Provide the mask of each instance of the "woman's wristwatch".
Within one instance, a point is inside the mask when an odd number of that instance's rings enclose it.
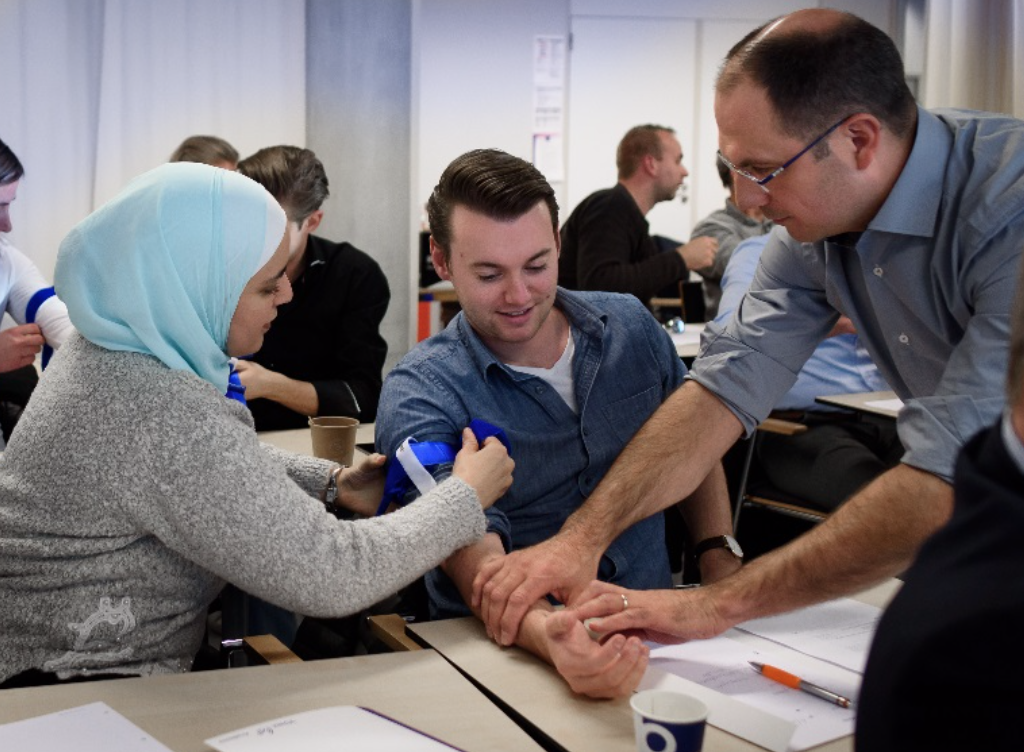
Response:
[[[327,483],[321,494],[320,499],[328,511],[336,515],[347,513],[338,503],[339,493],[339,478],[345,467],[344,465],[336,465],[330,472]]]

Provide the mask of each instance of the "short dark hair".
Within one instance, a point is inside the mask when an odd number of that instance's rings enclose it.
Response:
[[[23,166],[17,157],[9,147],[0,139],[0,185],[6,185],[12,183],[21,179],[24,174],[24,170]]]
[[[196,135],[187,138],[182,142],[170,157],[170,162],[191,162],[202,163],[217,166],[221,163],[227,162],[235,166],[239,160],[239,154],[235,148],[225,140],[216,136],[206,135]]]
[[[329,184],[323,164],[311,150],[294,146],[280,145],[262,149],[238,163],[238,172],[261,184],[282,206],[291,221],[301,224],[314,212],[318,210],[329,195]]]
[[[1021,272],[1018,276],[1017,290],[1012,310],[1009,352],[1009,363],[1007,381],[1007,403],[1012,409],[1024,403],[1024,263],[1021,263]]]
[[[465,153],[454,160],[444,170],[427,203],[428,218],[433,240],[442,250],[446,261],[450,259],[452,233],[451,220],[454,209],[458,204],[496,220],[514,220],[524,215],[540,202],[544,202],[549,210],[554,234],[558,235],[558,206],[554,190],[536,167],[522,159],[496,149],[480,149]]]
[[[675,134],[674,128],[651,124],[645,124],[632,127],[624,136],[618,146],[616,156],[616,163],[618,170],[618,178],[621,180],[630,178],[636,173],[644,157],[649,155],[661,160],[662,154],[662,141],[660,133]]]
[[[754,30],[730,50],[717,80],[716,90],[725,94],[746,79],[764,89],[779,119],[779,125],[789,135],[810,140],[841,118],[860,112],[871,113],[900,139],[908,139],[915,120],[916,103],[906,82],[902,60],[893,40],[881,30],[853,14],[837,13],[837,23],[825,30],[787,29],[785,24],[776,29],[771,29],[778,19]]]
[[[724,164],[721,160],[716,158],[715,162],[720,179],[723,185],[727,190],[731,190],[733,185],[733,177],[732,172],[728,166]]]

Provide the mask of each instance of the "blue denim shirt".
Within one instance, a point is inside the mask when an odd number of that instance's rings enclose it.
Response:
[[[915,144],[896,183],[865,232],[807,244],[795,242],[781,226],[773,230],[750,288],[728,325],[709,324],[690,376],[720,397],[750,433],[794,383],[799,370],[842,313],[851,318],[861,340],[884,378],[905,402],[897,427],[906,452],[901,462],[952,481],[955,460],[961,446],[974,434],[996,421],[1003,408],[1011,305],[1021,262],[1024,233],[1024,122],[1004,116],[953,110],[930,112],[919,108]]]
[[[384,384],[376,428],[377,450],[391,457],[406,437],[461,445],[461,430],[476,417],[506,430],[516,463],[513,486],[487,513],[489,531],[499,534],[506,551],[524,548],[551,537],[592,492],[633,435],[682,380],[686,372],[670,339],[636,297],[611,293],[559,291],[555,302],[572,324],[575,348],[573,367],[579,416],[543,379],[517,372],[498,361],[460,313],[443,332],[418,345],[389,373]],[[670,586],[670,573],[665,545],[663,517],[659,514],[637,523],[617,538],[603,555],[598,577],[632,588],[661,588]],[[426,577],[434,618],[470,613],[450,580],[438,569]],[[450,464],[433,470],[439,480],[450,473]]]

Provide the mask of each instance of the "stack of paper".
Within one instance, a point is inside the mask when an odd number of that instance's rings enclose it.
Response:
[[[751,661],[775,666],[851,699],[857,699],[869,645],[882,610],[856,601],[843,599],[776,617],[747,622],[715,639],[665,646],[652,645],[651,662],[640,689],[657,687],[682,691],[702,699],[709,707],[709,724],[777,752],[797,752],[853,733],[856,712],[777,683],[759,674],[750,665]]]
[[[261,723],[214,738],[205,740],[207,745],[220,752],[331,752],[342,750],[373,750],[377,752],[450,752],[454,747],[422,733],[369,709],[352,706],[339,706],[305,712]]]

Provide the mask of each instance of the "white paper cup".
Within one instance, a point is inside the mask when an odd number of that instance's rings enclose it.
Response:
[[[685,694],[666,690],[654,689],[639,692],[633,696],[630,703],[633,710],[635,733],[638,752],[699,752],[702,748],[708,708],[701,700]]]

